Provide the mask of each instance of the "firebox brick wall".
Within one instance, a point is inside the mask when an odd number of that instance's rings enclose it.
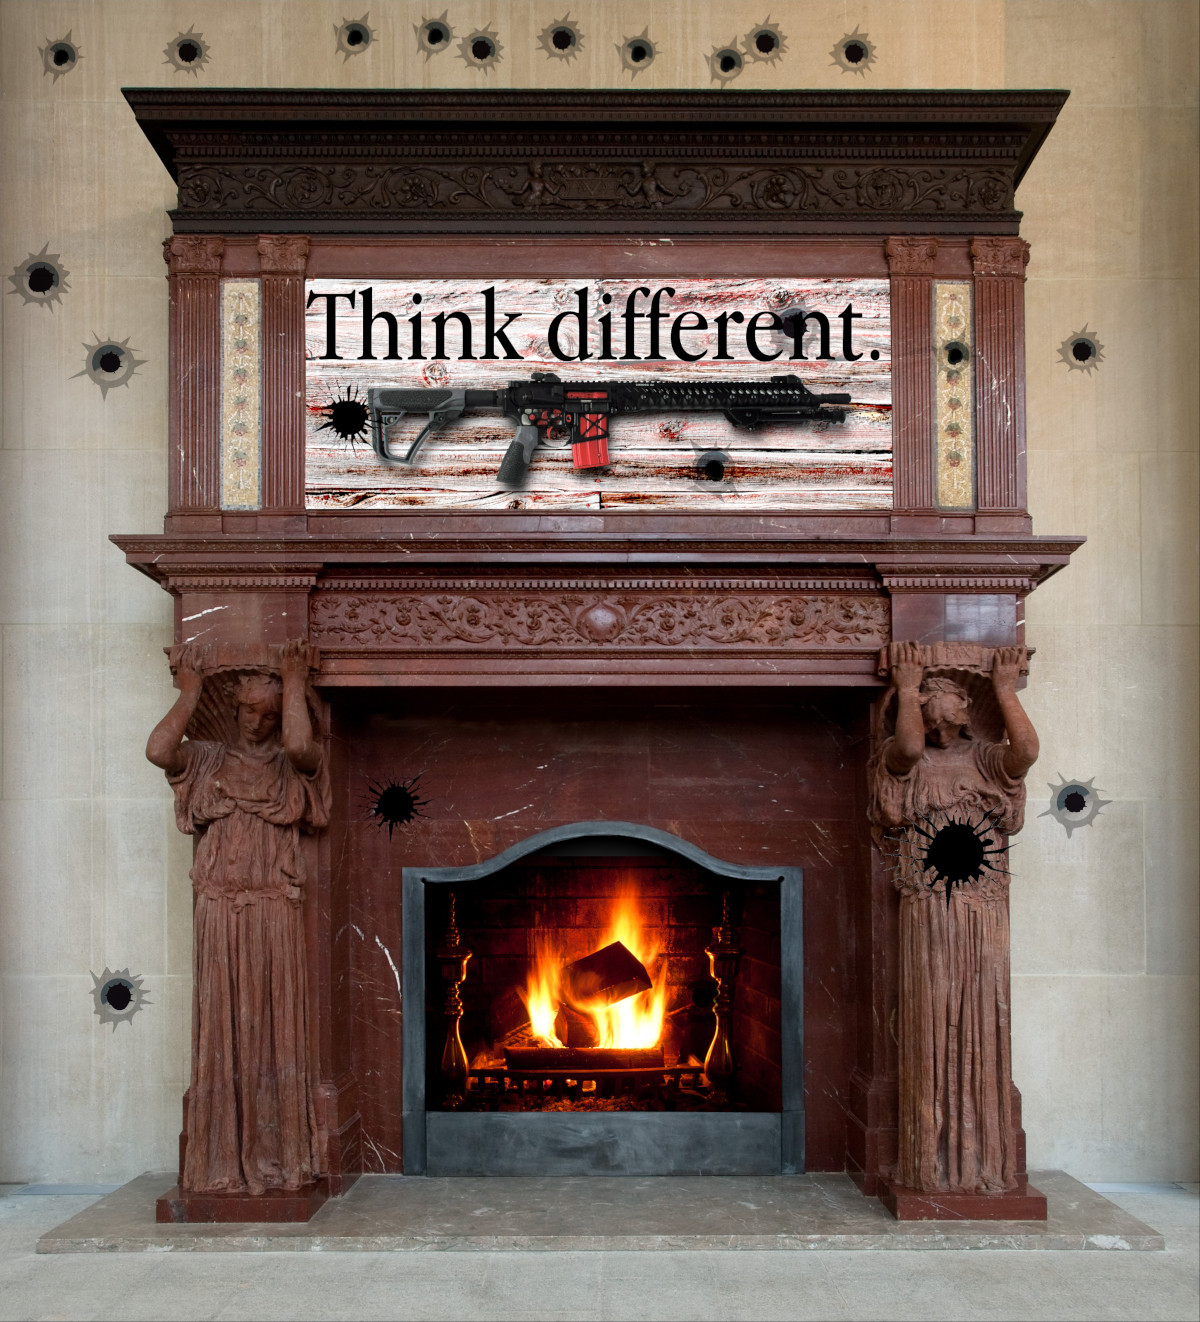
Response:
[[[56,297],[30,304],[13,285],[4,300],[2,504],[3,753],[0,904],[0,1181],[114,1181],[173,1163],[189,1054],[191,914],[188,840],[175,831],[166,784],[141,755],[145,737],[173,697],[161,648],[172,639],[169,597],[125,565],[108,532],[158,529],[166,505],[167,289],[160,254],[173,187],[120,95],[121,86],[717,87],[710,56],[762,23],[766,7],[737,0],[576,0],[570,10],[582,39],[574,59],[552,58],[538,36],[560,13],[542,0],[451,4],[455,29],[495,28],[498,58],[484,71],[450,51],[426,58],[413,31],[430,14],[408,0],[374,0],[369,18],[375,39],[358,54],[339,52],[335,29],[346,16],[335,4],[200,0],[182,8],[141,0],[9,0],[2,8],[4,273],[45,249],[63,273]],[[770,7],[783,41],[771,59],[745,59],[737,88],[1068,87],[1072,95],[1018,194],[1032,253],[1026,297],[1030,499],[1036,530],[1086,533],[1089,541],[1070,566],[1028,601],[1028,638],[1038,651],[1026,701],[1043,740],[1026,827],[1013,849],[1013,1041],[1032,1167],[1063,1167],[1090,1181],[1197,1178],[1196,561],[1197,9],[1192,0],[1096,0],[1086,5],[1007,0],[828,3],[786,0]],[[107,967],[142,976],[150,1004],[114,1032],[93,1016],[92,975]],[[1068,834],[1043,811],[1058,777],[1091,779],[1110,803],[1089,828]],[[96,335],[126,344],[137,364],[126,384],[104,393],[84,369]],[[1059,347],[1086,326],[1103,348],[1089,371],[1063,361]],[[655,57],[631,72],[617,48],[646,29]],[[856,29],[870,48],[858,67],[836,57],[838,42]],[[192,25],[203,58],[171,59],[171,42]],[[546,826],[533,792],[517,821],[524,835]],[[65,69],[44,52],[68,35],[78,58]]]

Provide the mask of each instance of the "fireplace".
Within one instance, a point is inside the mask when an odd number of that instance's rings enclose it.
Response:
[[[803,1170],[802,928],[801,871],[796,867],[749,867],[723,862],[668,832],[629,822],[584,822],[540,833],[473,867],[404,869],[404,1170],[431,1174],[779,1174]],[[721,1043],[727,1042],[733,1069],[715,1063]],[[456,1040],[462,1043],[462,1069],[455,1073]]]
[[[282,825],[303,826],[305,996],[293,995],[312,1092],[295,1128],[312,1159],[299,1191],[166,1201],[165,1215],[302,1219],[362,1173],[847,1171],[901,1215],[1042,1216],[1025,1197],[1019,1094],[993,1069],[988,1104],[1004,1134],[1004,1191],[931,1177],[887,1193],[898,1154],[931,1114],[899,1059],[927,978],[901,966],[897,876],[880,845],[872,756],[888,733],[897,659],[975,704],[985,726],[994,663],[1025,673],[1023,597],[1067,563],[1080,538],[1035,536],[1024,504],[1023,286],[1027,254],[1013,192],[1062,105],[1061,92],[564,93],[156,91],[128,92],[143,129],[181,185],[167,252],[171,290],[170,504],[163,533],[117,537],[131,562],[176,598],[175,670],[200,667],[209,697],[193,713],[188,737],[229,738],[221,676],[306,672],[313,730],[296,745],[332,788]],[[618,941],[634,996],[656,988],[664,1023],[646,1058],[511,1054],[606,1049],[579,992],[551,999],[540,1031],[522,1000],[542,943],[560,985]],[[704,1067],[707,1005],[719,978],[733,1069]],[[419,795],[408,815],[382,811],[383,791]],[[612,905],[626,895],[641,918],[628,939]],[[610,443],[610,469],[588,468],[589,441]]]

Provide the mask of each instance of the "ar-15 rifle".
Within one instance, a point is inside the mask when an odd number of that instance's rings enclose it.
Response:
[[[845,409],[825,406],[849,404],[850,394],[815,394],[795,375],[774,376],[767,382],[666,381],[565,383],[552,373],[534,372],[528,382],[514,381],[501,390],[376,388],[368,389],[372,447],[384,461],[412,463],[421,444],[433,432],[469,409],[495,410],[517,423],[517,430],[497,473],[499,482],[514,487],[523,482],[538,444],[550,428],[569,430],[574,468],[584,469],[608,466],[608,420],[620,414],[656,412],[720,412],[734,426],[750,432],[770,423],[793,423],[810,420],[844,422]],[[386,436],[386,428],[411,413],[426,413],[429,419],[401,457],[393,452]]]

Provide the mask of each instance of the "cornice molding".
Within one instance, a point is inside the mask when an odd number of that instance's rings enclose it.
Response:
[[[176,233],[416,234],[421,233],[629,234],[968,233],[1015,235],[1020,217],[1013,204],[1015,188],[1066,99],[1063,91],[881,92],[349,91],[330,89],[124,89],[140,125],[179,185]]]

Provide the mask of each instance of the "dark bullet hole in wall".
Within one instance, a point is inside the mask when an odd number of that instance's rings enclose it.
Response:
[[[189,41],[181,41],[176,48],[179,59],[186,64],[191,64],[200,58],[201,53],[201,49],[195,42]]]
[[[1072,343],[1071,352],[1076,361],[1083,363],[1090,361],[1095,353],[1095,345],[1087,339],[1077,339]]]
[[[650,53],[649,49],[644,43],[638,42],[633,42],[629,49],[629,58],[635,63],[639,63],[647,59]]]
[[[57,285],[59,281],[58,274],[53,268],[40,264],[29,269],[27,276],[27,283],[30,290],[35,293],[45,293]]]
[[[554,29],[551,39],[555,48],[560,51],[567,51],[574,46],[576,39],[575,33],[571,29],[564,27]]]
[[[757,33],[754,39],[754,43],[758,52],[765,55],[769,55],[775,50],[777,43],[777,37],[772,31],[764,30]]]
[[[480,62],[490,59],[494,53],[494,46],[489,39],[482,37],[477,37],[471,44],[470,50],[473,58]]]
[[[448,30],[443,26],[436,22],[430,22],[425,29],[425,38],[428,44],[432,46],[436,46],[448,40]]]

